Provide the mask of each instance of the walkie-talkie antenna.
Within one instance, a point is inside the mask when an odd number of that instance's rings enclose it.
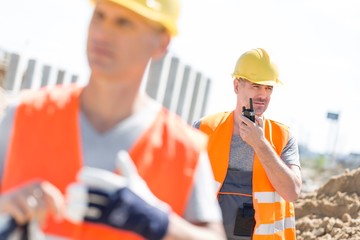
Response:
[[[250,111],[254,112],[252,111],[254,111],[253,107],[253,103],[252,98],[249,99],[250,105]]]

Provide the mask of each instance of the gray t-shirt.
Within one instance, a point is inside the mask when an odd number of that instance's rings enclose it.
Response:
[[[115,167],[115,162],[116,156],[119,150],[129,150],[135,141],[154,121],[161,107],[156,101],[150,101],[149,104],[140,111],[121,122],[112,129],[104,133],[98,133],[91,125],[84,114],[80,112],[80,116],[79,121],[81,133],[81,141],[84,165],[104,169],[112,171]],[[198,165],[196,169],[194,184],[191,196],[187,205],[186,211],[183,217],[188,221],[197,222],[220,222],[222,219],[221,212],[216,199],[216,192],[213,175],[207,153],[201,153]],[[4,164],[14,117],[17,105],[16,101],[9,105],[2,120],[0,118],[0,184],[2,176]]]

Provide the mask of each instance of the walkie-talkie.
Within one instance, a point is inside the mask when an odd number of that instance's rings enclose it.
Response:
[[[255,111],[254,113],[252,98],[249,98],[250,108],[248,109],[245,108],[247,107],[243,106],[243,108],[242,115],[246,117],[252,121],[253,122],[255,122]]]

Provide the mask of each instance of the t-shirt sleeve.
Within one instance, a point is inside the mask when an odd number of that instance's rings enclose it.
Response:
[[[207,153],[200,153],[199,159],[194,178],[194,184],[190,198],[187,204],[184,217],[187,221],[194,222],[222,222],[222,217],[221,210],[218,203],[216,195],[217,193],[216,182],[214,178],[209,159]]]
[[[281,154],[281,159],[288,165],[295,165],[301,167],[300,162],[299,151],[297,141],[293,134],[290,131],[289,135],[289,139]]]

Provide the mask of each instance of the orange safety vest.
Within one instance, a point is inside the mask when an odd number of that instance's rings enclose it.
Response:
[[[27,94],[18,108],[15,116],[15,120],[2,183],[3,191],[7,191],[27,182],[37,179],[49,181],[65,193],[67,185],[75,181],[77,172],[82,166],[82,156],[80,142],[80,133],[78,121],[79,103],[79,94],[82,90],[76,87],[62,88],[54,88],[56,89],[39,91],[34,94]],[[147,183],[154,195],[171,206],[172,210],[180,216],[184,214],[191,191],[193,182],[193,177],[201,149],[205,151],[206,136],[195,132],[176,116],[163,109],[151,127],[136,142],[129,153],[138,169],[139,174]],[[44,231],[45,233],[75,239],[143,239],[131,232],[117,230],[104,226],[87,223],[76,226],[68,221],[56,222],[49,215]]]
[[[256,224],[254,230],[252,240],[258,240],[283,239],[289,240],[296,239],[295,220],[295,214],[293,204],[284,200],[276,191],[271,184],[259,159],[255,153],[253,168],[253,183],[252,181],[253,204],[255,211],[255,218]],[[208,151],[215,178],[220,185],[220,189],[225,179],[227,171],[230,148],[231,138],[233,130],[234,118],[234,112],[223,112],[208,116],[201,120],[200,129],[209,136],[208,145]],[[283,125],[265,118],[264,125],[265,135],[267,139],[273,147],[279,156],[288,141],[288,129]]]

